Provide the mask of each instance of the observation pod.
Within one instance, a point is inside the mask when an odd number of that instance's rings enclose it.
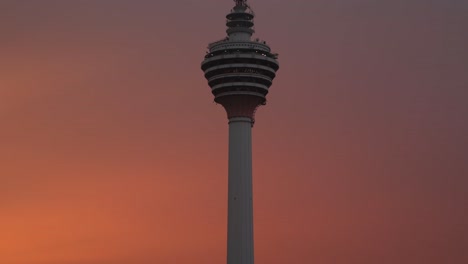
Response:
[[[254,13],[245,1],[236,1],[235,7],[226,15],[227,37],[221,40],[209,44],[207,53],[202,63],[201,68],[203,71],[217,103],[223,105],[227,112],[228,118],[235,117],[247,117],[254,121],[254,114],[257,107],[266,103],[266,96],[279,68],[279,64],[277,60],[278,54],[272,53],[270,48],[265,42],[258,39],[251,40],[254,30]]]

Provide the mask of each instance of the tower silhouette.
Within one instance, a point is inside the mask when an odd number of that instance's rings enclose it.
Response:
[[[235,5],[226,17],[227,37],[221,40],[209,44],[207,53],[201,67],[214,96],[214,100],[225,108],[229,122],[228,202],[227,264],[254,264],[253,225],[252,176],[252,145],[251,132],[255,119],[255,112],[258,107],[266,104],[266,96],[279,68],[278,55],[273,53],[265,41],[251,38],[254,32],[254,13],[245,0],[235,0]]]

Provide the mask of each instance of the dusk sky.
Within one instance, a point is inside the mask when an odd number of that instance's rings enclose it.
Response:
[[[225,37],[225,15],[235,3],[229,0],[128,1],[118,0],[48,1],[0,0],[0,264],[201,264],[226,262],[228,125],[224,109],[213,102],[213,96],[200,68],[208,43]],[[255,264],[467,264],[468,257],[468,0],[249,0],[256,14],[256,37],[263,39],[279,54],[280,69],[268,96],[268,104],[258,109],[253,134]]]

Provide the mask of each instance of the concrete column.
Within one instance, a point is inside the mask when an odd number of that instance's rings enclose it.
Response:
[[[253,227],[253,211],[252,188],[252,141],[251,137],[252,123],[252,119],[245,117],[235,117],[229,119],[229,160],[228,183],[228,230],[227,253],[227,264],[254,264]]]

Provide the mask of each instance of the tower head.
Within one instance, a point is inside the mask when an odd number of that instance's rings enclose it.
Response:
[[[235,0],[236,5],[233,8],[226,16],[227,36],[223,39],[209,44],[207,53],[201,67],[203,71],[217,103],[223,105],[227,112],[228,118],[237,117],[247,117],[254,121],[254,115],[257,107],[266,103],[266,96],[279,68],[277,59],[278,55],[272,52],[266,42],[258,39],[252,39],[255,14],[245,0]]]

